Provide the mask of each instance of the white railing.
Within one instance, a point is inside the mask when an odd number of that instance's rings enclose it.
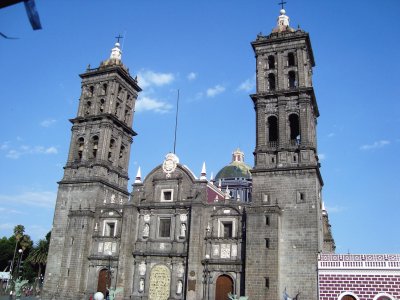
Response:
[[[400,270],[400,254],[318,254],[318,268],[321,269],[396,269]]]

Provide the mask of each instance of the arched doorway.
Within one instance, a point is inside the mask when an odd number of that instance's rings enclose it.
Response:
[[[216,282],[216,287],[215,300],[226,300],[228,299],[228,295],[229,293],[233,293],[233,280],[227,275],[223,275],[219,276]]]
[[[107,288],[109,288],[111,284],[111,279],[109,275],[109,273],[107,269],[102,269],[99,273],[97,291],[102,292],[105,296]]]

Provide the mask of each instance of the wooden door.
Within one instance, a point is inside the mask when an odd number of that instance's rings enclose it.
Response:
[[[225,275],[220,275],[222,276],[219,276],[216,282],[216,287],[215,300],[226,300],[228,299],[228,295],[229,293],[233,293],[233,282],[231,278],[229,276]]]
[[[106,289],[110,287],[111,281],[109,277],[108,270],[106,269],[102,269],[99,273],[97,290],[98,292],[102,292],[105,296],[106,294]],[[107,283],[108,281],[108,285]]]

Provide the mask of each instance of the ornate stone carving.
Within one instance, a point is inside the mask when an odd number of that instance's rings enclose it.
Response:
[[[143,218],[145,220],[143,221],[147,223],[150,222],[150,215],[149,214],[145,214]]]
[[[149,235],[149,224],[146,223],[145,225],[144,223],[143,234],[142,236],[144,237],[148,237]]]
[[[144,276],[146,273],[146,265],[145,261],[143,261],[139,264],[138,271],[139,269],[139,274],[140,276]]]
[[[175,170],[179,161],[178,157],[174,154],[172,153],[168,153],[166,156],[162,166],[163,170],[167,177],[170,177],[171,175]]]
[[[230,244],[221,244],[221,258],[230,258],[231,250],[230,252],[231,248],[230,250]]]
[[[180,214],[180,221],[182,222],[186,222],[187,220],[187,214]]]
[[[177,268],[177,276],[179,277],[183,277],[184,271],[184,267],[182,263],[180,263]]]
[[[169,299],[170,293],[170,281],[171,281],[169,268],[164,265],[157,265],[151,270],[150,279],[149,296],[149,300],[165,300]]]
[[[180,230],[180,237],[184,237],[186,236],[186,232],[187,228],[185,223],[181,223]]]

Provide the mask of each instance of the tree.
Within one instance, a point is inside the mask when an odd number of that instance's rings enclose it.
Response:
[[[38,265],[38,273],[37,277],[39,278],[42,272],[42,265],[43,267],[46,265],[49,246],[49,240],[48,242],[47,237],[46,235],[46,239],[43,239],[39,240],[35,247],[31,250],[27,260],[28,261],[34,265]]]
[[[15,245],[13,258],[12,261],[12,270],[14,274],[15,272],[15,268],[14,267],[17,250],[19,242],[22,238],[24,234],[25,230],[25,227],[22,225],[16,225],[14,228]]]

